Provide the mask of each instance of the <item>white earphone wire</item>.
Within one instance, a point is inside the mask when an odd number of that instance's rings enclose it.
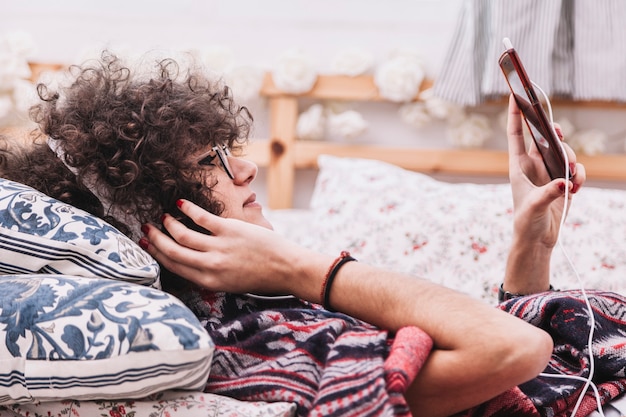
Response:
[[[560,221],[559,235],[557,241],[567,261],[575,275],[580,286],[581,291],[589,315],[590,325],[587,344],[589,355],[589,374],[587,378],[571,375],[541,373],[540,376],[551,378],[562,378],[576,380],[586,382],[571,414],[572,417],[576,417],[575,416],[589,387],[591,386],[597,403],[597,409],[600,415],[604,417],[601,401],[597,387],[592,381],[594,374],[595,368],[593,352],[593,338],[595,327],[595,317],[581,278],[573,262],[569,256],[563,245],[561,236],[567,215],[569,192],[569,187],[565,186],[564,203],[563,212]],[[554,124],[552,108],[547,94],[536,84],[532,82],[533,86],[541,93],[545,100],[552,129],[555,136],[558,137]],[[563,143],[559,141],[560,146],[565,162],[565,172],[569,172],[569,159]]]

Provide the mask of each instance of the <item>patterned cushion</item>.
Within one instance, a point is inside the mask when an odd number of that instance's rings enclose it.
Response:
[[[47,273],[92,277],[101,277],[147,284],[155,282],[159,273],[158,264],[136,244],[123,234],[102,220],[72,206],[58,201],[22,184],[0,178],[0,273],[11,274]]]
[[[157,289],[120,281],[52,274],[4,276],[0,277],[0,385],[0,404],[5,404],[66,399],[97,399],[138,398],[171,388],[197,390],[203,387],[208,377],[214,344],[193,313],[174,297]]]

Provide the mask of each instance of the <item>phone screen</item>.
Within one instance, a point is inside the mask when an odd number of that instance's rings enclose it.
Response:
[[[499,60],[500,65],[508,84],[523,115],[532,137],[542,157],[547,170],[552,179],[569,177],[568,170],[565,166],[565,162],[560,145],[556,136],[530,81],[516,53],[512,48],[503,53]]]

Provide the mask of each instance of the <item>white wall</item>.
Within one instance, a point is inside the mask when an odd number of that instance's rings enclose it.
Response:
[[[44,0],[29,0],[28,2],[4,1],[0,15],[0,32],[27,31],[32,35],[38,48],[32,59],[45,62],[72,62],[103,46],[140,52],[151,49],[182,50],[221,46],[231,49],[235,61],[241,64],[251,64],[270,69],[282,53],[293,48],[299,48],[311,56],[318,64],[320,73],[327,72],[332,58],[346,48],[362,48],[373,54],[376,62],[383,62],[395,48],[411,48],[422,54],[429,76],[434,77],[445,55],[447,44],[453,32],[462,0],[264,0],[189,0],[163,1],[113,0],[105,1],[67,0],[56,2]],[[417,135],[397,120],[396,107],[360,108],[366,114],[371,127],[360,140],[368,142],[391,139],[404,143],[420,142],[420,137],[430,137],[436,147],[442,132],[435,128]],[[262,103],[251,103],[256,122],[255,136],[267,137],[266,110]],[[306,206],[313,175],[306,175],[297,198],[297,206]],[[260,195],[263,200],[263,172],[259,177]]]
[[[445,55],[463,0],[240,0],[110,0],[106,1],[68,0],[53,2],[47,0],[11,1],[4,0],[0,15],[0,32],[27,31],[32,35],[38,48],[31,60],[47,62],[72,62],[103,46],[139,52],[155,49],[178,50],[201,49],[212,46],[222,46],[231,49],[237,64],[250,64],[269,69],[284,51],[297,47],[313,57],[318,64],[320,73],[327,71],[332,58],[342,50],[355,47],[363,48],[373,54],[377,63],[383,62],[394,49],[409,47],[421,53],[429,77],[435,78]],[[443,125],[434,124],[418,131],[402,123],[397,116],[397,105],[382,105],[373,108],[365,105],[358,108],[370,123],[370,128],[359,140],[365,142],[386,142],[432,147],[447,147]],[[267,137],[267,113],[263,102],[250,103],[256,121],[255,136]],[[307,205],[314,175],[310,173],[303,176],[295,204],[301,208]],[[488,147],[503,148],[505,144],[502,130],[496,131]],[[264,172],[261,172],[258,183],[260,199],[264,200]],[[490,108],[485,110],[492,115],[497,130],[496,114],[504,109]]]
[[[200,48],[205,45],[225,45],[232,48],[241,61],[270,64],[278,54],[291,47],[303,47],[319,60],[322,69],[335,51],[348,46],[364,46],[382,58],[391,49],[398,46],[412,46],[422,51],[437,66],[454,25],[461,0],[311,0],[185,0],[167,1],[111,0],[104,2],[81,0],[64,0],[56,2],[41,0],[31,0],[27,2],[3,2],[0,23],[1,31],[26,30],[33,34],[40,48],[36,57],[45,60],[72,60],[82,50],[97,44],[125,45],[134,49],[165,48]]]

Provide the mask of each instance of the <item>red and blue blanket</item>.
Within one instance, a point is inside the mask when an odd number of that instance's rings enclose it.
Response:
[[[552,336],[554,343],[553,355],[544,373],[555,375],[569,375],[588,379],[591,371],[590,348],[593,353],[593,372],[592,381],[596,385],[601,403],[605,404],[626,392],[626,298],[615,293],[596,291],[586,291],[591,310],[587,307],[582,290],[549,292],[512,299],[500,305],[501,309],[545,330]],[[519,416],[570,417],[582,395],[576,416],[580,417],[588,415],[598,408],[597,400],[591,387],[587,387],[585,381],[577,381],[570,379],[539,376],[480,406],[459,415],[465,417],[512,417]],[[590,327],[592,323],[590,312],[592,312],[595,324],[591,346],[589,346]]]
[[[275,301],[261,300],[244,296],[197,290],[187,295],[185,301],[202,321],[216,345],[210,374],[205,390],[243,400],[284,401],[297,403],[297,416],[411,416],[403,394],[431,352],[432,340],[422,331],[414,327],[403,328],[391,337],[387,332],[346,315],[327,311],[316,305],[295,299]]]
[[[216,345],[211,373],[205,390],[244,400],[287,401],[297,403],[297,416],[410,416],[403,394],[426,359],[432,347],[431,339],[419,329],[408,327],[393,335],[346,315],[327,311],[316,305],[299,300],[267,301],[236,295],[196,290],[185,296],[185,301],[201,319]],[[591,318],[581,291],[543,293],[511,300],[498,307],[547,331],[554,339],[554,353],[545,373],[588,378],[590,370],[588,338]],[[597,408],[596,400],[591,389],[582,394],[586,382],[539,376],[475,408],[459,413],[456,417],[570,416],[579,398],[584,395],[576,416],[586,416]],[[592,349],[594,356],[593,382],[597,387],[602,402],[606,403],[626,391],[626,299],[616,294],[596,291],[587,291],[595,321]]]

